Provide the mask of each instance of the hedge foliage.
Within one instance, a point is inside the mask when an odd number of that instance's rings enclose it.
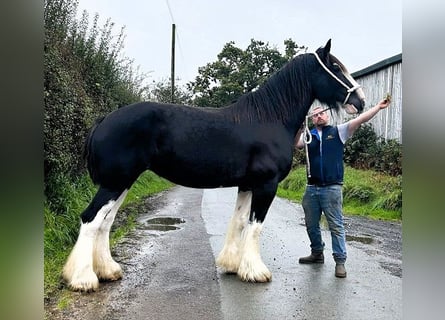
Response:
[[[110,112],[121,106],[141,100],[146,89],[143,85],[143,76],[133,66],[133,62],[121,54],[125,37],[123,28],[117,36],[113,34],[114,24],[109,20],[102,26],[98,25],[98,17],[97,13],[90,22],[88,13],[84,11],[80,19],[76,17],[78,2],[65,0],[44,0],[44,24],[45,28],[44,51],[44,163],[45,195],[48,203],[57,203],[58,196],[57,183],[61,177],[77,177],[85,171],[82,153],[84,141],[89,129],[97,118]]]
[[[386,140],[377,136],[370,123],[366,123],[361,125],[351,138],[346,142],[344,156],[345,163],[356,169],[370,169],[393,176],[402,175],[402,146],[397,140],[391,139]]]

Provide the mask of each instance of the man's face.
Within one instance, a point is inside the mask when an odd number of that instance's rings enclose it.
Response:
[[[315,108],[313,112],[311,118],[315,126],[320,127],[318,126],[323,126],[328,124],[329,118],[327,113],[325,110],[324,112],[322,108]]]

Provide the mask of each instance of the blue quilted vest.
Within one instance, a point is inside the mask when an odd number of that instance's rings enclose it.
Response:
[[[343,156],[344,146],[339,136],[337,126],[326,126],[322,128],[322,139],[321,141],[316,129],[311,129],[312,141],[308,146],[308,148],[310,163],[310,171],[311,175],[308,179],[308,184],[323,186],[335,184],[342,184],[344,173]]]

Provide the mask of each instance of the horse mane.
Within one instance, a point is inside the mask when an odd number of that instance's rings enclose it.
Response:
[[[283,119],[294,119],[301,109],[300,107],[309,102],[312,95],[312,90],[310,85],[308,76],[313,69],[314,61],[308,58],[308,54],[302,54],[294,58],[271,76],[268,80],[255,91],[249,92],[243,95],[234,103],[224,108],[227,115],[235,122],[282,122]]]

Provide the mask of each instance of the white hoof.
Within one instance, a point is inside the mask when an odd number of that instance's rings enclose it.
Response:
[[[223,249],[220,253],[216,261],[216,265],[222,269],[223,269],[225,273],[237,273],[240,264],[240,260],[239,256],[238,251],[237,249]]]
[[[89,273],[85,273],[81,276],[76,276],[76,275],[71,278],[69,278],[69,276],[64,273],[63,277],[67,283],[68,287],[72,290],[75,291],[88,292],[95,291],[97,290],[99,286],[99,282],[98,278],[94,272],[87,272]]]
[[[99,279],[105,281],[113,281],[121,279],[123,274],[122,270],[119,264],[113,260],[109,262],[108,262],[106,267],[100,267],[94,268],[94,271]]]
[[[244,261],[242,261],[239,268],[237,273],[239,278],[243,281],[250,282],[258,282],[262,283],[266,282],[270,282],[272,278],[272,274],[266,266],[262,263],[255,263],[255,267],[251,263],[247,263]]]

